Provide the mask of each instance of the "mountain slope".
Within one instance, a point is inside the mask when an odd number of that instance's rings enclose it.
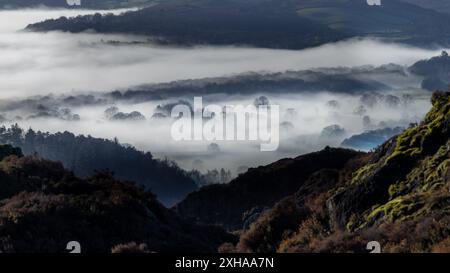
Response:
[[[9,146],[0,146],[0,189],[0,252],[39,253],[50,253],[67,252],[66,244],[71,241],[78,241],[81,245],[83,253],[102,252],[125,252],[129,251],[174,252],[179,251],[214,252],[219,244],[225,240],[233,240],[233,237],[215,227],[197,226],[182,220],[159,203],[153,194],[130,183],[117,181],[109,173],[100,173],[86,179],[80,179],[64,169],[61,164],[44,160],[34,156],[22,157],[20,151]]]
[[[72,171],[77,175],[83,177],[91,176],[97,171],[107,170],[113,172],[116,177],[123,180],[134,181],[155,193],[158,199],[169,207],[183,198],[189,193],[197,189],[195,182],[182,170],[172,162],[153,158],[152,154],[139,151],[132,147],[125,147],[116,141],[75,135],[67,132],[53,134],[42,132],[36,132],[31,129],[25,131],[16,125],[10,128],[0,127],[0,143],[4,143],[21,148],[25,155],[32,155],[37,154],[43,158],[64,163],[64,167]]]
[[[373,153],[354,155],[347,163],[341,158],[342,150],[330,149],[317,153],[342,164],[331,169],[307,155],[308,161],[299,165],[278,163],[273,166],[284,166],[282,180],[299,182],[296,189],[273,205],[261,211],[254,212],[240,231],[240,240],[238,244],[229,243],[221,246],[220,252],[367,252],[366,246],[369,241],[379,241],[383,252],[446,252],[450,251],[450,172],[450,92],[436,92],[432,98],[433,106],[422,123],[412,126],[383,144]],[[258,194],[261,181],[271,181],[262,184],[266,191],[266,199],[277,199],[271,192],[276,192],[282,183],[270,177],[279,177],[279,171],[275,168],[268,166],[259,168],[260,172],[250,171],[245,179],[237,178],[234,183],[218,189],[204,188],[190,195],[181,203],[184,207],[179,213],[201,222],[217,223],[216,215],[222,216],[225,228],[238,227],[234,218],[227,218],[223,212],[232,210],[236,212],[236,202],[243,202],[243,212],[247,206],[244,200]],[[227,193],[228,202],[223,202],[222,208],[217,209],[216,201],[205,198],[207,191],[222,201],[221,194]],[[304,181],[298,173],[305,173],[302,169],[310,164],[316,166],[317,170]],[[200,207],[210,207],[214,209],[207,214]]]
[[[330,148],[319,152],[306,155],[293,159],[284,159],[264,167],[251,169],[228,184],[208,186],[190,194],[181,202],[176,205],[174,209],[181,217],[192,219],[200,223],[218,224],[229,229],[239,229],[248,224],[248,220],[270,207],[281,199],[301,188],[309,192],[322,186],[314,184],[318,177],[324,176],[330,178],[322,187],[332,187],[341,180],[344,175],[364,163],[364,153],[343,149],[334,149]]]
[[[247,45],[274,48],[300,49],[357,36],[370,36],[419,45],[447,44],[450,36],[450,16],[396,0],[384,1],[381,7],[367,5],[366,1],[356,0],[255,0],[249,1],[227,0],[187,0],[165,2],[137,11],[115,16],[110,15],[104,16],[99,15],[79,17],[70,19],[64,18],[46,21],[28,26],[28,30],[41,31],[58,30],[76,32],[91,30],[108,33],[123,33],[148,35],[157,42],[186,45],[201,44],[226,45]]]
[[[355,178],[342,190],[338,190],[329,201],[328,205],[335,223],[339,226],[345,226],[351,229],[355,229],[376,224],[380,222],[412,218],[440,209],[446,209],[447,195],[443,190],[446,186],[449,177],[450,147],[450,93],[435,93],[432,98],[433,108],[427,115],[422,123],[406,130],[396,138],[392,139],[384,144],[374,153],[373,158],[369,165],[357,172]]]

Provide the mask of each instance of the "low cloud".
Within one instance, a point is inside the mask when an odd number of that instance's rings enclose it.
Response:
[[[321,67],[350,67],[367,65],[378,66],[391,63],[407,66],[419,60],[439,54],[440,50],[428,50],[393,44],[387,44],[374,40],[352,40],[299,51],[261,49],[237,47],[195,47],[191,48],[161,47],[147,43],[145,38],[119,35],[52,33],[34,33],[19,31],[29,24],[43,19],[86,13],[90,11],[28,10],[24,11],[0,11],[0,73],[0,107],[6,123],[17,122],[25,128],[54,132],[67,130],[76,133],[111,139],[117,137],[123,143],[129,143],[143,150],[148,150],[157,156],[174,158],[182,167],[189,169],[202,163],[202,168],[207,169],[226,167],[236,173],[244,166],[251,167],[269,163],[282,157],[293,156],[319,149],[326,145],[339,145],[342,138],[363,132],[368,116],[373,127],[382,126],[407,126],[409,122],[419,121],[429,107],[428,94],[418,90],[412,90],[421,94],[412,104],[394,106],[381,103],[371,106],[361,105],[361,94],[333,94],[331,89],[313,94],[283,94],[283,90],[277,92],[246,95],[237,93],[228,97],[208,97],[209,102],[220,104],[253,104],[258,97],[266,95],[270,102],[282,106],[280,149],[276,152],[260,154],[259,143],[245,142],[216,142],[220,149],[210,150],[211,142],[174,142],[170,136],[170,119],[152,118],[158,105],[166,105],[179,100],[150,101],[143,103],[128,103],[104,100],[91,96],[72,98],[66,96],[79,93],[98,94],[145,84],[211,77],[219,77],[252,71],[281,72],[288,70],[302,70]],[[388,78],[394,94],[401,99],[401,94],[412,83],[391,75],[370,74],[364,79],[384,82]],[[113,106],[117,107],[121,117],[140,114],[140,121],[117,122],[105,117],[105,110]],[[346,130],[344,134],[324,140],[320,136],[324,128],[337,125]],[[44,96],[52,92],[56,97],[33,99],[36,95]],[[65,96],[65,105],[59,105],[58,96]],[[16,98],[23,98],[18,104],[9,103]],[[47,114],[26,118],[40,111]],[[11,120],[16,116],[21,116],[22,120]],[[43,106],[36,102],[46,102]]]
[[[52,33],[34,33],[19,31],[28,24],[48,18],[55,18],[63,15],[68,16],[91,13],[91,11],[38,10],[0,11],[0,94],[0,98],[17,97],[40,94],[78,92],[107,91],[141,84],[220,76],[252,71],[272,71],[299,70],[320,67],[379,65],[390,63],[409,65],[418,60],[438,54],[439,50],[427,50],[392,44],[387,44],[374,40],[353,40],[300,51],[260,49],[237,47],[195,47],[191,48],[161,47],[147,43],[145,38],[117,35]]]

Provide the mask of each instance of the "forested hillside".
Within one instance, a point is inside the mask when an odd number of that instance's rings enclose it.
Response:
[[[152,193],[130,183],[117,181],[109,173],[99,173],[85,179],[78,178],[70,172],[65,170],[61,164],[45,160],[35,156],[22,157],[20,150],[3,144],[0,148],[0,253],[58,253],[69,252],[66,248],[67,243],[74,240],[80,243],[83,253],[138,252],[174,252],[179,251],[214,252],[219,244],[226,240],[234,240],[232,235],[227,234],[217,227],[197,226],[182,220],[160,204]]]
[[[154,42],[182,45],[210,44],[215,45],[248,45],[260,47],[275,48],[302,49],[358,36],[383,38],[392,41],[424,46],[439,44],[447,45],[450,34],[450,16],[448,15],[397,0],[384,1],[382,6],[371,6],[361,0],[253,0],[249,1],[231,0],[178,0],[165,2],[140,10],[119,15],[92,15],[73,18],[62,18],[29,25],[28,30],[39,31],[59,30],[71,32],[94,31],[105,33],[118,33],[137,34],[149,36]]]
[[[74,32],[84,31],[89,29],[107,33],[120,33],[139,34],[151,36],[155,42],[185,45],[207,44],[220,45],[238,44],[274,48],[294,48],[298,49],[315,46],[325,43],[340,40],[349,36],[338,31],[332,30],[325,26],[297,16],[296,12],[288,6],[280,5],[281,1],[268,1],[254,0],[248,1],[226,0],[222,1],[210,0],[204,1],[188,0],[166,2],[141,10],[117,16],[110,15],[104,16],[99,15],[79,17],[70,19],[62,18],[43,22],[27,27],[31,30],[60,30]]]
[[[197,187],[194,181],[181,169],[174,162],[152,158],[152,154],[139,151],[132,147],[124,146],[116,141],[83,136],[77,136],[68,132],[52,134],[41,132],[36,132],[31,129],[25,131],[16,125],[9,128],[0,127],[0,143],[6,143],[21,148],[25,155],[37,154],[46,159],[62,162],[64,166],[79,176],[84,177],[92,175],[97,171],[109,170],[119,179],[134,181],[153,191],[161,202],[169,206],[180,200],[188,193],[194,191]]]

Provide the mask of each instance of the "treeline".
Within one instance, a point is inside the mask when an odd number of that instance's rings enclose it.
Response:
[[[86,177],[100,171],[108,170],[114,173],[115,177],[122,180],[135,181],[155,193],[160,201],[169,206],[180,200],[187,194],[197,189],[197,185],[191,177],[174,163],[168,160],[155,159],[150,152],[145,153],[137,150],[133,147],[121,145],[117,139],[110,140],[81,135],[77,136],[69,132],[65,132],[52,134],[30,129],[26,131],[14,124],[11,128],[0,127],[0,142],[21,148],[25,155],[31,155],[36,154],[46,159],[62,162],[64,166],[79,176]]]
[[[197,184],[200,187],[206,186],[214,184],[225,184],[231,181],[233,177],[230,170],[226,170],[222,167],[219,171],[218,169],[209,170],[205,173],[204,174],[197,170],[193,170],[189,172],[189,175]]]

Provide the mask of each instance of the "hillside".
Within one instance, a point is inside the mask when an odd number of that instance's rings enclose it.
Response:
[[[450,252],[450,242],[448,238],[450,231],[450,185],[450,93],[437,92],[432,97],[433,107],[421,123],[407,129],[399,135],[387,141],[371,154],[356,154],[346,150],[347,158],[342,158],[343,150],[327,148],[323,151],[302,157],[310,159],[300,165],[294,164],[295,160],[286,160],[253,170],[220,188],[207,187],[189,195],[177,208],[181,215],[202,222],[224,222],[223,226],[232,229],[241,229],[239,244],[223,244],[220,251],[229,252],[365,252],[368,241],[379,241],[383,252]],[[253,205],[258,206],[257,201],[250,205],[245,200],[259,198],[264,201],[262,213],[254,213],[248,224],[238,227],[246,217],[247,208]],[[291,181],[297,188],[283,198],[277,192],[280,188],[285,189],[283,181]],[[328,166],[318,159],[322,153],[328,160],[341,164]],[[243,202],[243,208],[236,209],[238,202]],[[208,215],[202,208],[213,208]],[[272,200],[279,198],[275,205],[268,205]],[[317,166],[308,173],[309,165]],[[225,195],[229,197],[227,203],[222,200]],[[260,188],[266,189],[262,195]]]
[[[177,0],[165,2],[137,11],[115,16],[111,15],[96,15],[73,18],[60,18],[30,25],[27,29],[35,31],[61,30],[70,32],[95,31],[105,33],[125,33],[151,36],[155,42],[183,45],[209,44],[216,45],[247,45],[272,48],[302,49],[357,36],[370,36],[419,45],[447,44],[450,36],[450,16],[396,0],[384,1],[382,7],[368,6],[366,1],[356,0],[335,1],[331,0],[260,0],[245,1],[232,0]]]
[[[35,156],[23,157],[19,149],[3,145],[0,149],[0,175],[1,179],[0,210],[0,252],[13,253],[67,253],[66,246],[68,242],[76,240],[81,244],[83,253],[134,252],[174,252],[179,251],[214,252],[219,244],[225,240],[233,240],[233,236],[227,234],[218,228],[194,225],[181,219],[158,202],[153,194],[131,183],[116,181],[109,173],[100,173],[85,179],[78,178],[63,168],[61,164],[45,160]]]
[[[113,172],[118,179],[134,181],[155,193],[159,201],[163,202],[166,206],[170,206],[184,198],[187,194],[197,189],[195,182],[181,169],[173,162],[155,159],[151,153],[139,151],[132,147],[126,147],[115,141],[80,135],[76,137],[73,133],[66,132],[51,134],[30,129],[25,131],[16,125],[9,128],[0,127],[0,143],[10,144],[15,147],[20,147],[25,155],[32,155],[37,154],[43,158],[63,163],[64,167],[72,171],[80,177],[87,177],[93,175],[97,171],[107,170]]]
[[[267,166],[251,169],[226,185],[213,185],[205,187],[188,195],[186,199],[176,205],[174,209],[181,216],[194,220],[199,223],[207,223],[220,225],[230,229],[241,229],[249,219],[254,218],[254,214],[258,214],[274,205],[278,201],[301,188],[308,192],[314,191],[318,188],[326,188],[331,187],[349,173],[365,162],[364,153],[360,153],[350,150],[329,148],[322,151],[306,155],[293,159],[284,159]],[[322,185],[316,184],[317,179],[326,176],[329,180]]]
[[[156,42],[183,45],[211,44],[216,45],[247,45],[272,48],[293,48],[298,49],[315,46],[349,37],[349,36],[307,19],[297,16],[295,11],[277,1],[255,0],[249,1],[227,0],[223,1],[209,0],[189,0],[183,1],[165,2],[145,9],[116,16],[104,16],[98,15],[73,18],[69,19],[63,18],[30,25],[27,29],[37,31],[60,30],[72,32],[80,32],[88,29],[106,33],[123,33],[147,35],[152,37]]]

